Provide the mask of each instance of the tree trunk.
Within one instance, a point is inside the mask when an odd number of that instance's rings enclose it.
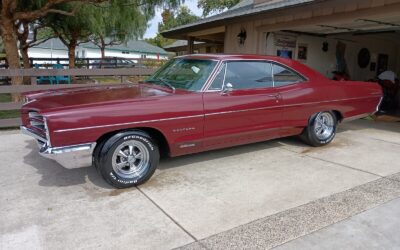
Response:
[[[23,65],[24,69],[32,68],[31,67],[31,66],[28,54],[28,47],[24,47],[21,49],[20,50],[23,62]],[[29,85],[31,80],[29,76],[25,77],[23,77],[23,83]]]
[[[4,47],[6,54],[6,58],[8,63],[9,69],[16,69],[20,68],[20,61],[18,52],[17,41],[17,36],[14,23],[12,19],[4,15],[1,15],[0,20],[0,29]],[[22,85],[22,77],[12,77],[12,85]],[[21,98],[20,95],[13,94],[13,100],[18,102]]]
[[[70,69],[75,68],[75,56],[76,46],[76,42],[71,41],[68,46],[69,65],[69,67]],[[76,83],[76,77],[74,76],[70,76],[72,83]]]
[[[102,36],[100,36],[100,38],[101,46],[100,44],[101,56],[102,60],[100,60],[100,64],[99,67],[102,68],[103,68],[103,67],[102,63],[103,64],[105,60],[104,61],[105,57],[105,48],[106,46],[104,40]]]
[[[29,48],[25,47],[20,50],[23,62],[23,67],[26,68],[31,68],[30,62],[28,54],[28,49]]]
[[[104,59],[105,57],[105,45],[102,45],[100,49],[101,49],[101,58]]]
[[[71,42],[68,47],[69,64],[69,68],[72,69],[70,68],[75,68],[75,57],[76,43],[72,42]]]

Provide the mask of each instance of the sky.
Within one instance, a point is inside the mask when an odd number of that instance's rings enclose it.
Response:
[[[156,36],[158,29],[158,23],[162,21],[162,19],[161,14],[163,10],[160,8],[161,9],[157,9],[156,12],[155,17],[150,21],[149,26],[144,36],[144,38],[151,38]],[[195,15],[201,16],[202,14],[202,10],[197,7],[197,0],[185,0],[185,3],[182,5],[186,5]]]

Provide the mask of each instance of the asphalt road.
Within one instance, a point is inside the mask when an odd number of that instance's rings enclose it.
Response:
[[[372,218],[373,223],[384,223],[385,219],[377,220],[377,213],[370,212],[388,205],[392,215],[399,215],[400,208],[387,202],[400,198],[400,123],[387,123],[361,120],[341,125],[337,137],[331,145],[321,148],[310,148],[294,138],[288,138],[176,158],[162,160],[159,169],[149,182],[137,188],[116,190],[106,184],[92,167],[68,170],[55,162],[38,156],[36,143],[30,138],[15,131],[0,132],[0,249],[223,249],[263,249],[277,247],[285,249],[309,249],[310,244],[317,242],[316,248],[329,246],[329,241],[338,230],[349,236],[361,222],[355,217],[369,212],[364,219]],[[357,236],[373,243],[377,238],[366,232]],[[392,234],[387,236],[385,244],[399,244]],[[351,230],[343,231],[341,223],[351,222]],[[351,246],[352,237],[342,241]],[[389,227],[380,230],[382,236]]]

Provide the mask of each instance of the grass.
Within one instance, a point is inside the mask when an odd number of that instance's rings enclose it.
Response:
[[[100,84],[109,84],[120,83],[120,78],[112,77],[91,77],[91,79],[96,81]]]
[[[0,110],[0,119],[3,119],[16,118],[20,117],[20,110],[18,109],[16,110]],[[11,94],[6,94],[2,93],[4,94],[0,94],[0,103],[11,102],[12,100]]]
[[[1,110],[0,113],[0,119],[3,119],[16,118],[20,117],[20,110]]]
[[[6,94],[2,93],[1,95],[0,93],[0,102],[12,102],[11,94]]]

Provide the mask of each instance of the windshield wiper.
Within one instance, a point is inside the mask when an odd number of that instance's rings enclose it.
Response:
[[[165,86],[170,87],[168,88],[172,89],[173,93],[175,93],[176,88],[165,80],[164,78],[159,78],[155,79],[147,80],[147,82],[156,82],[160,83]]]
[[[158,82],[160,82],[164,85],[172,89],[174,94],[176,89],[172,84],[171,84],[163,78],[160,78],[156,79],[160,81]]]

